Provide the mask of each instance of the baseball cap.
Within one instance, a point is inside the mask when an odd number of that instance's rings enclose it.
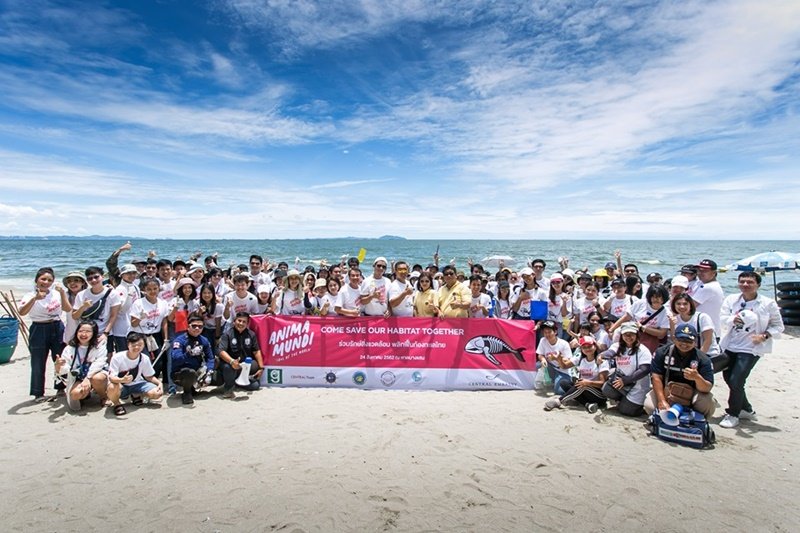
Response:
[[[708,259],[703,259],[703,260],[699,262],[696,266],[698,269],[707,270],[717,270],[717,263],[712,260]]]
[[[557,326],[555,322],[551,320],[546,320],[542,322],[541,322],[539,326],[540,330],[546,328],[551,329],[555,331],[557,331]]]
[[[654,279],[656,278],[663,279],[663,277],[660,273],[656,272],[651,272],[653,273],[648,274],[646,278],[647,281],[650,282]]]
[[[640,332],[638,327],[635,323],[631,322],[625,322],[620,328],[620,334],[631,333],[636,333]]]
[[[622,286],[626,285],[626,283],[623,279],[619,278],[616,278],[611,281],[611,286]]]
[[[374,266],[380,262],[383,262],[384,265],[388,265],[388,262],[386,258],[382,256],[379,256],[374,260],[373,265]]]
[[[613,262],[607,262],[604,268],[607,269],[615,269],[616,267],[615,263]]]
[[[320,278],[315,281],[314,288],[315,289],[322,287],[326,287],[327,285],[327,283],[325,279],[324,278]]]
[[[138,271],[135,265],[133,264],[124,264],[120,269],[119,274],[122,275],[130,273],[138,273]]]
[[[590,344],[595,344],[596,346],[597,342],[596,339],[592,336],[586,336],[580,337],[579,341],[578,341],[580,346],[582,346]]]
[[[688,340],[694,342],[698,336],[697,331],[693,325],[689,324],[683,324],[676,330],[675,335],[675,339],[681,339]]]
[[[677,275],[672,278],[671,285],[674,287],[678,286],[679,287],[688,288],[689,284],[689,279],[682,275]]]
[[[567,277],[568,277],[574,280],[575,274],[575,272],[571,269],[568,268],[561,271],[562,276]]]
[[[697,266],[693,265],[685,265],[681,267],[680,272],[680,273],[685,274],[685,273],[696,274],[697,272]]]
[[[524,268],[519,271],[520,276],[521,275],[533,275],[533,271],[531,268],[527,267]]]
[[[564,277],[563,275],[558,273],[554,273],[550,278],[550,282],[552,283],[553,282],[564,281]]]

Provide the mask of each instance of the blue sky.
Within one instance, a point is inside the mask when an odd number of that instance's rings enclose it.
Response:
[[[401,235],[411,238],[599,238],[795,239],[800,222],[800,86],[800,4],[796,1],[557,2],[262,0],[70,2],[0,0],[0,235],[103,234],[185,238],[284,238]]]

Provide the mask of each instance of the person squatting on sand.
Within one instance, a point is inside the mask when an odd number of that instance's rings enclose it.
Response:
[[[126,411],[119,399],[131,396],[135,405],[162,397],[162,383],[173,380],[182,387],[182,402],[191,404],[199,387],[209,384],[221,385],[225,397],[233,397],[235,387],[257,390],[265,368],[257,337],[248,327],[250,314],[329,316],[341,320],[362,316],[530,320],[534,301],[547,310],[536,351],[539,364],[553,381],[555,396],[544,405],[547,411],[574,400],[593,412],[609,403],[622,415],[637,416],[664,408],[680,388],[694,408],[708,417],[713,414],[713,372],[722,370],[730,391],[723,428],[737,427],[741,420],[755,420],[755,413],[745,394],[745,382],[759,358],[771,351],[772,342],[784,329],[776,301],[757,293],[762,279],[757,273],[743,272],[738,279],[740,293],[723,299],[715,262],[709,258],[682,267],[669,279],[654,271],[643,280],[635,263],[624,264],[619,251],[602,268],[571,270],[566,258],[559,258],[559,270],[546,277],[547,262],[537,258],[518,271],[500,264],[494,274],[468,259],[468,269],[460,272],[453,263],[439,268],[438,253],[427,267],[379,256],[372,263],[372,273],[365,277],[355,256],[330,266],[324,260],[301,271],[282,261],[275,264],[254,253],[247,263],[221,270],[216,253],[199,263],[199,252],[188,261],[155,258],[155,253],[119,266],[121,254],[132,249],[129,243],[114,251],[107,261],[109,285],[103,283],[104,269],[94,266],[68,274],[59,285],[51,267],[36,272],[34,290],[21,298],[20,313],[31,317],[31,394],[37,402],[44,399],[47,358],[55,360],[58,369],[78,373],[69,400],[85,400],[94,392],[103,401],[107,393],[117,415]],[[188,315],[188,330],[179,331],[179,317]],[[247,377],[240,376],[250,361]]]

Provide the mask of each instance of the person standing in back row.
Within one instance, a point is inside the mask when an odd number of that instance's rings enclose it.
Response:
[[[713,260],[707,259],[703,259],[697,266],[697,280],[694,291],[690,294],[696,305],[697,311],[705,313],[710,317],[714,325],[715,334],[718,339],[721,333],[720,322],[720,314],[722,305],[724,298],[724,293],[719,282],[717,280],[717,265]]]

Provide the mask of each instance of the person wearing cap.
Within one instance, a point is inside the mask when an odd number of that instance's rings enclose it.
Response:
[[[562,337],[564,320],[568,317],[571,312],[570,306],[571,298],[563,292],[564,282],[564,276],[559,273],[555,273],[549,278],[548,301],[548,319],[554,321],[557,325],[557,336]]]
[[[334,300],[329,296],[327,289],[327,279],[320,278],[315,280],[311,295],[306,295],[306,300],[304,303],[309,314],[317,316],[325,316],[332,315],[334,306],[333,304]]]
[[[609,378],[603,386],[602,391],[607,398],[618,402],[617,409],[620,414],[633,417],[640,416],[644,410],[643,406],[645,398],[650,389],[650,369],[652,358],[651,352],[639,342],[639,328],[634,322],[624,323],[620,328],[620,338],[601,354],[602,359],[608,360],[611,371]]]
[[[63,285],[67,288],[67,299],[71,307],[73,307],[78,294],[87,288],[88,284],[84,273],[80,271],[70,271],[62,280]],[[66,344],[74,337],[79,320],[72,317],[71,312],[67,312],[65,322],[63,343]]]
[[[606,398],[602,392],[602,388],[606,381],[609,373],[609,367],[608,362],[599,357],[599,351],[596,339],[589,335],[579,337],[578,342],[580,352],[576,355],[569,358],[562,358],[558,361],[563,369],[573,368],[577,369],[577,379],[562,380],[556,393],[561,396],[549,400],[545,403],[544,410],[549,411],[556,408],[561,408],[566,401],[571,400],[583,405],[588,413],[596,413],[599,407],[606,408]]]
[[[646,277],[647,284],[662,283],[663,279],[663,277],[660,273],[656,272],[650,272]]]
[[[468,318],[472,299],[470,291],[457,281],[455,267],[451,265],[447,265],[442,269],[443,283],[439,288],[436,295],[436,306],[438,310],[438,316],[444,318]]]
[[[784,330],[784,326],[779,308],[773,299],[757,294],[761,283],[761,276],[755,272],[741,272],[738,277],[739,294],[732,294],[725,298],[721,310],[721,322],[724,332],[720,342],[720,348],[729,359],[729,365],[723,371],[723,377],[729,388],[728,407],[719,427],[732,428],[739,426],[740,419],[756,420],[755,412],[747,397],[745,390],[746,382],[752,370],[761,357],[771,352],[774,338],[778,338]]]
[[[287,315],[292,316],[303,315],[306,313],[304,288],[302,286],[302,280],[300,272],[295,269],[290,269],[287,274],[284,286],[279,292],[276,292],[272,300],[272,313],[276,315]],[[251,310],[247,312],[253,314]]]
[[[231,329],[237,313],[242,312],[246,312],[250,314],[256,314],[257,308],[257,301],[255,296],[248,291],[250,284],[250,279],[249,275],[240,273],[233,276],[234,290],[226,295],[224,303],[223,317],[226,321],[225,327],[223,333]]]
[[[252,359],[248,377],[249,384],[242,388],[251,391],[260,390],[260,379],[263,373],[262,355],[257,336],[249,327],[250,314],[243,312],[238,312],[235,317],[233,327],[222,335],[219,345],[220,370],[223,382],[223,398],[230,399],[235,399],[234,387],[239,385],[235,382],[242,370],[241,363],[248,358]]]
[[[698,283],[697,276],[698,269],[696,265],[691,264],[687,264],[682,266],[679,273],[687,278],[688,282],[688,286],[686,290],[690,295],[694,292],[696,284]]]
[[[676,296],[680,294],[686,293],[689,286],[689,279],[685,276],[680,274],[673,277],[670,281],[670,298],[674,298]]]
[[[388,262],[385,257],[377,257],[373,263],[373,273],[364,280],[361,285],[361,303],[363,306],[363,314],[367,316],[377,316],[386,318],[390,316],[391,312],[389,308],[387,295],[390,282],[384,275],[388,267]]]
[[[707,259],[703,259],[697,266],[697,283],[694,290],[691,294],[692,299],[695,301],[698,311],[705,313],[710,316],[714,324],[715,333],[718,337],[721,333],[720,315],[724,294],[723,290],[717,278],[717,264],[713,260]]]
[[[134,284],[138,275],[138,269],[132,264],[124,264],[118,271],[119,282],[116,287],[117,296],[121,303],[117,319],[112,327],[109,341],[113,343],[113,352],[122,351],[127,350],[127,342],[126,338],[127,334],[131,329],[130,317],[133,304],[142,297],[139,287]]]
[[[620,278],[614,278],[611,282],[612,295],[605,300],[601,307],[603,315],[615,322],[627,314],[628,314],[632,306],[638,299],[631,295],[626,294],[626,283],[624,279]]]
[[[569,387],[569,383],[571,383],[571,378],[562,364],[563,361],[571,360],[572,352],[568,342],[557,337],[558,326],[556,322],[552,320],[544,320],[539,324],[538,329],[541,336],[536,349],[536,353],[538,362],[537,366],[540,370],[547,373],[552,381],[555,393],[560,394]],[[561,383],[566,383],[562,391]]]
[[[267,284],[260,284],[256,290],[255,294],[257,302],[257,306],[256,314],[262,315],[266,314],[270,311],[271,305],[271,301],[270,286]]]
[[[392,316],[410,317],[414,315],[414,289],[413,280],[409,280],[409,269],[408,264],[404,261],[397,261],[394,266],[395,279],[390,284],[388,290],[388,298]]]
[[[547,292],[546,292],[538,286],[533,269],[527,267],[520,270],[520,274],[524,283],[520,286],[515,288],[512,293],[512,318],[516,320],[529,320],[531,311],[531,301],[540,301],[544,302],[548,300]]]
[[[171,362],[171,379],[182,387],[182,401],[184,405],[194,403],[194,396],[197,392],[196,387],[198,380],[205,377],[206,372],[213,373],[215,364],[214,353],[210,342],[203,336],[204,320],[200,314],[192,313],[187,318],[188,329],[176,337],[172,343],[170,352]]]
[[[194,263],[187,269],[186,275],[190,278],[195,282],[196,286],[200,286],[202,284],[205,277],[205,269],[202,265],[198,263]]]
[[[681,383],[693,388],[690,407],[694,410],[700,412],[708,419],[712,416],[715,410],[715,404],[711,391],[714,381],[714,373],[710,358],[696,347],[699,332],[690,324],[683,324],[675,331],[674,344],[662,346],[656,352],[652,360],[650,373],[652,389],[645,399],[644,410],[649,416],[656,410],[668,410],[671,406],[668,396],[669,383]]]

